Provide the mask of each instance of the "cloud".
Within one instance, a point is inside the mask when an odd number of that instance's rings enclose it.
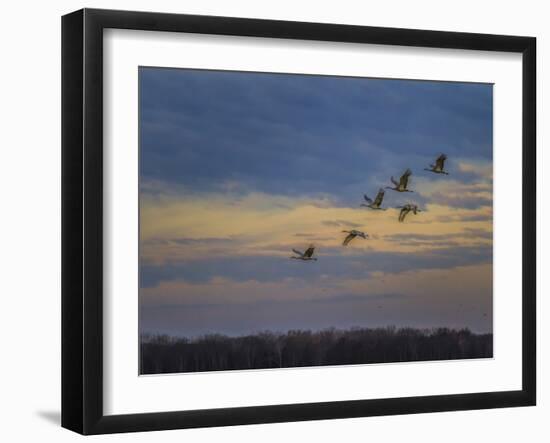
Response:
[[[468,222],[492,222],[493,218],[492,212],[485,212],[487,213],[469,214],[452,214],[438,215],[435,219],[436,222],[445,223]]]
[[[321,222],[321,223],[326,226],[333,227],[359,227],[362,225],[361,224],[348,221],[344,220],[325,220]]]
[[[143,304],[181,304],[193,306],[199,304],[231,304],[288,301],[326,302],[345,301],[365,300],[371,297],[378,299],[385,295],[391,298],[406,296],[424,296],[431,294],[441,297],[440,289],[445,286],[445,294],[462,293],[467,286],[480,284],[478,289],[492,285],[491,265],[481,262],[477,264],[458,265],[453,267],[408,268],[398,269],[392,272],[376,270],[368,274],[359,272],[344,275],[319,273],[311,280],[297,276],[289,276],[270,281],[261,281],[253,278],[237,280],[220,275],[213,276],[203,280],[187,280],[183,274],[172,280],[164,280],[153,286],[141,289],[140,296]],[[464,276],[470,271],[470,283],[459,283],[460,276]],[[448,283],[443,284],[446,278]]]
[[[266,284],[253,280],[240,282],[219,278],[203,283],[192,283],[178,280],[140,291],[140,328],[142,332],[158,331],[187,336],[206,332],[239,333],[263,330],[314,329],[333,327],[405,325],[419,327],[445,326],[452,327],[469,327],[475,330],[491,331],[493,319],[482,315],[487,312],[491,313],[492,297],[492,267],[486,264],[460,267],[452,269],[435,269],[394,273],[377,272],[366,278],[340,279],[330,276],[320,277],[320,285],[313,285],[294,279],[287,279]]]
[[[153,238],[148,240],[145,245],[151,244],[149,245],[158,244],[165,245],[170,244],[185,245],[208,244],[212,244],[229,243],[233,241],[228,238],[209,237],[207,238],[189,238],[182,237],[178,238],[162,239],[157,239]]]
[[[478,208],[492,205],[492,195],[483,197],[476,195],[471,195],[455,193],[448,195],[438,192],[431,195],[431,201],[437,204],[470,209],[476,209]]]
[[[448,232],[441,234],[395,234],[383,236],[385,240],[402,244],[404,243],[418,246],[423,245],[434,247],[445,247],[454,246],[452,247],[471,245],[491,245],[493,237],[492,231],[478,228],[466,228],[458,232]]]
[[[198,260],[253,256],[287,257],[292,248],[302,249],[312,242],[316,245],[318,254],[348,255],[354,253],[369,250],[380,252],[417,252],[410,243],[409,239],[428,234],[444,236],[470,229],[492,231],[492,208],[483,206],[475,209],[458,208],[435,204],[427,204],[426,211],[407,218],[405,223],[397,223],[398,210],[391,208],[385,211],[373,211],[362,208],[333,206],[329,200],[253,193],[221,196],[216,193],[176,194],[142,195],[141,204],[141,259],[143,264],[158,265]],[[354,241],[348,248],[340,248],[343,239],[341,230],[356,228],[368,233],[370,239]],[[481,242],[474,234],[462,237],[463,247]],[[441,247],[440,238],[432,244],[424,243],[425,248]],[[401,242],[390,240],[395,233],[404,237]]]
[[[371,300],[396,304],[383,321],[429,323],[428,317],[453,321],[452,297],[479,297],[484,305],[490,297],[492,250],[492,85],[240,73],[144,68],[140,70],[140,294],[146,324],[161,326],[172,317],[174,327],[203,327],[252,328],[262,324],[287,326],[328,322],[332,317],[344,326],[365,319],[376,323]],[[360,207],[364,193],[371,195],[406,168],[412,168],[411,188],[415,194],[386,193],[383,205],[387,211],[372,211]],[[448,155],[449,176],[438,176],[423,170],[441,150]],[[314,242],[318,261],[311,264],[288,259],[293,247],[302,250]],[[416,201],[425,210],[399,224],[397,206]],[[356,240],[342,248],[342,229],[356,228],[369,233],[369,240]],[[446,288],[444,297],[435,282]],[[480,327],[473,316],[467,321]]]
[[[458,232],[450,232],[443,234],[402,234],[388,235],[384,237],[385,241],[396,243],[402,246],[410,246],[422,251],[439,250],[458,248],[457,250],[462,250],[492,247],[493,237],[493,232],[489,230],[476,228],[466,228]]]
[[[415,252],[395,252],[346,250],[344,254],[340,254],[341,248],[329,249],[318,255],[319,260],[315,263],[290,261],[291,250],[283,256],[244,256],[224,258],[208,258],[200,260],[192,260],[175,264],[147,265],[140,265],[140,288],[155,287],[162,283],[181,279],[196,283],[204,283],[216,278],[228,279],[235,281],[245,281],[254,280],[259,282],[270,283],[288,279],[295,281],[317,282],[323,274],[339,278],[355,278],[359,276],[367,277],[376,272],[396,273],[415,270],[438,269],[451,269],[462,266],[492,262],[492,245],[488,243],[465,246],[456,243],[449,245],[446,241],[437,248],[420,248],[423,242],[410,244]]]
[[[459,181],[455,178],[436,182],[423,180],[417,185],[418,191],[424,198],[428,204],[448,206],[453,208],[474,209],[485,207],[491,207],[493,198],[492,189],[492,181],[487,180],[463,181]]]
[[[463,173],[472,174],[487,181],[492,181],[493,177],[493,167],[491,162],[487,162],[479,161],[475,163],[470,162],[466,161],[458,161],[458,171]]]
[[[438,150],[444,149],[450,159],[474,157],[490,161],[492,137],[492,85],[332,77],[142,68],[140,72],[141,160],[141,178],[150,181],[161,180],[193,190],[244,192],[255,191],[288,195],[331,195],[343,203],[351,204],[357,195],[387,182],[390,176],[409,166],[415,171],[424,168]]]

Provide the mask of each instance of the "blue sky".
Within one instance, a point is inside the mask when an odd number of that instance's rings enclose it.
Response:
[[[236,334],[268,329],[342,327],[392,324],[418,326],[468,326],[475,330],[492,330],[492,85],[478,84],[150,68],[140,68],[140,203],[141,207],[140,280],[140,331],[189,335],[213,332]],[[390,185],[390,176],[398,177],[407,167],[413,170],[410,186],[414,193],[400,194],[387,189],[384,205],[390,208],[377,214],[359,207],[364,193],[374,196],[379,187]],[[439,278],[459,282],[464,275],[476,275],[469,288],[454,288],[442,298],[440,289],[423,283]],[[288,259],[292,247],[303,249],[314,242],[320,259],[315,263],[298,263]],[[398,224],[395,206],[414,201],[427,211]],[[449,176],[439,176],[423,170],[440,153],[447,153]],[[363,229],[372,239],[355,241],[348,248],[341,248],[342,229]],[[383,316],[371,309],[374,302],[386,308]],[[460,305],[471,313],[458,318],[455,310]],[[409,279],[425,289],[411,290]]]

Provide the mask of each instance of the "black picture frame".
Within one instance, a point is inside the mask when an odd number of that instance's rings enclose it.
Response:
[[[206,16],[85,9],[63,16],[62,21],[62,426],[83,434],[95,434],[326,419],[535,405],[536,397],[536,38],[525,37],[417,30]],[[102,276],[103,264],[103,146],[103,30],[108,28],[293,39],[506,52],[522,54],[523,77],[522,118],[523,187],[522,328],[522,390],[491,392],[297,404],[289,404],[122,415],[104,415],[103,408]]]

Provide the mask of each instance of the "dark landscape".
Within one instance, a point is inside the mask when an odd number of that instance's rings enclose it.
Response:
[[[492,333],[476,334],[467,329],[432,328],[426,329],[388,327],[384,328],[356,328],[344,330],[332,328],[314,332],[307,330],[292,330],[285,333],[263,332],[257,334],[234,337],[217,334],[205,335],[191,339],[161,335],[142,335],[140,343],[140,374],[149,374],[278,368],[418,361],[484,358],[493,358],[493,337]]]

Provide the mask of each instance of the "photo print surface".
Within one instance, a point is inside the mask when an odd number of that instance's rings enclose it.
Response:
[[[492,204],[493,86],[488,84],[140,67],[139,74],[140,201],[139,292],[140,374],[152,374],[445,360],[493,357],[493,209]]]

